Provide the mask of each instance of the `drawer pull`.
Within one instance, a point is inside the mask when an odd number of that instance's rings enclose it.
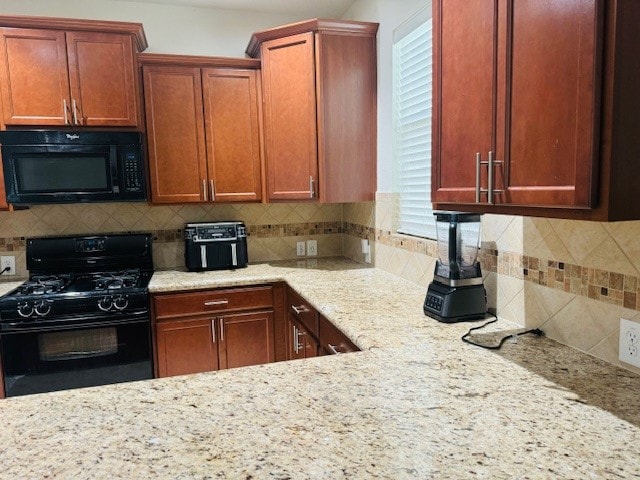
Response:
[[[229,303],[228,300],[224,299],[225,300],[206,301],[204,303],[205,306],[215,306],[226,305]]]
[[[295,314],[300,315],[300,314],[309,312],[309,310],[303,305],[297,307],[293,305],[291,305],[291,309],[293,310]]]
[[[332,354],[340,354],[343,352],[338,351],[336,347],[336,346],[329,344],[328,343],[328,347]]]

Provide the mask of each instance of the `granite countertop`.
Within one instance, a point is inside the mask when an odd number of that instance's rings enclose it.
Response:
[[[170,378],[12,398],[0,402],[0,459],[0,478],[154,478],[181,479],[418,478],[640,478],[640,377],[544,338],[524,336],[496,351],[484,350],[459,341],[469,324],[443,325],[422,315],[423,288],[376,269],[338,259],[251,266],[234,272],[156,272],[149,287],[156,292],[286,281],[362,347],[362,352]],[[514,327],[501,323],[499,331]]]

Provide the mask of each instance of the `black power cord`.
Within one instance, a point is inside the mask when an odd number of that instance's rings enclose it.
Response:
[[[469,344],[487,349],[493,350],[497,350],[501,348],[504,343],[509,339],[519,336],[527,334],[533,334],[539,336],[543,336],[544,332],[537,328],[528,330],[521,332],[516,333],[505,336],[501,339],[497,345],[487,345],[479,344],[467,338],[473,331],[477,330],[482,329],[493,323],[497,322],[498,318],[496,317],[493,319],[480,326],[471,328],[461,338],[462,341]]]
[[[3,273],[7,272],[11,270],[11,267],[7,267],[9,266],[5,267],[1,272],[0,270],[0,275],[5,274]]]

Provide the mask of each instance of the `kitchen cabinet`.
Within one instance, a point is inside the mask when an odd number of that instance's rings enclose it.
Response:
[[[262,197],[262,153],[260,137],[260,109],[258,73],[260,63],[250,59],[220,59],[208,57],[192,57],[169,55],[141,55],[143,75],[152,199],[152,203],[184,203],[260,201]]]
[[[437,0],[434,4],[434,79],[432,199],[437,209],[597,220],[623,220],[640,218],[640,206],[628,201],[640,186],[640,141],[632,133],[640,121],[640,101],[635,93],[640,64],[632,46],[640,43],[640,34],[635,27],[640,21],[640,4],[627,0],[605,2],[601,0],[553,0],[543,2]]]
[[[274,335],[274,295],[280,291],[272,286],[253,286],[248,287],[169,294],[154,294],[153,301],[156,353],[156,374],[160,377],[275,362]]]
[[[4,124],[8,126],[38,125],[46,126],[137,127],[140,109],[138,79],[135,63],[137,53],[147,47],[141,24],[27,17],[2,17],[0,19],[0,83]]]
[[[260,57],[262,64],[262,81],[264,101],[264,134],[266,165],[266,188],[269,201],[295,201],[346,202],[373,201],[376,188],[376,42],[377,24],[331,20],[312,20],[254,33],[245,53],[252,57]]]
[[[319,324],[319,355],[327,355],[348,353],[360,351],[360,349],[343,333],[324,317],[320,315],[318,320]]]
[[[313,307],[294,290],[289,287],[287,291],[288,314],[287,323],[287,359],[290,360],[314,357],[318,355],[318,313]]]

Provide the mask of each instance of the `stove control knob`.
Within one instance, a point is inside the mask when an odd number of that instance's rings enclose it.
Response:
[[[34,312],[34,305],[28,302],[20,302],[22,303],[18,303],[17,308],[18,314],[23,317],[27,318],[31,316]]]
[[[50,313],[52,307],[51,302],[44,300],[42,300],[36,304],[34,309],[36,314],[39,316],[45,316]]]
[[[106,312],[112,309],[113,305],[113,300],[111,296],[106,296],[98,300],[98,305],[99,309]]]
[[[118,310],[124,310],[128,305],[128,297],[124,295],[120,295],[115,298],[113,302],[113,306]]]

